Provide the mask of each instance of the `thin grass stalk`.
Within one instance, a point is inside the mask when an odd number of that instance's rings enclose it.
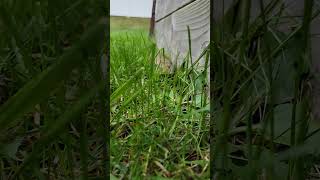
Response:
[[[222,157],[220,157],[221,159],[220,170],[224,173],[220,174],[223,176],[220,178],[224,179],[227,174],[226,174],[228,171],[228,167],[227,148],[227,144],[224,142],[227,142],[228,138],[228,134],[229,126],[231,118],[231,107],[230,102],[231,104],[230,97],[231,97],[230,90],[230,81],[229,77],[224,88],[223,101],[223,117],[222,121],[223,124],[221,128],[222,131],[219,134],[220,138],[219,139],[218,145],[222,146],[220,147],[222,148],[217,148],[221,150],[221,154],[219,153]]]
[[[239,56],[238,54],[239,60],[239,65],[237,65],[235,71],[235,75],[238,76],[241,66],[240,64],[246,63],[247,58],[246,55],[246,51],[248,43],[248,32],[250,16],[251,4],[251,0],[243,0],[245,1],[241,1],[241,5],[242,9],[241,14],[241,39],[239,45]],[[239,78],[240,77],[235,77],[233,78],[232,87],[236,88],[234,87],[236,86],[235,84]]]
[[[210,173],[210,179],[214,179],[215,172],[215,168],[214,159],[215,161],[214,141],[213,141],[215,136],[214,135],[214,111],[213,107],[214,101],[214,95],[213,91],[214,83],[213,77],[214,79],[213,67],[214,69],[213,62],[214,53],[213,51],[214,47],[213,40],[214,31],[211,29],[213,29],[211,26],[210,31],[210,41],[208,46],[209,48],[210,73],[209,84],[210,92],[209,90],[209,94],[210,102],[209,100],[210,106],[210,126],[209,130],[210,152],[210,169],[209,167]],[[213,26],[214,24],[214,18],[213,14],[214,8],[214,0],[210,0],[210,25]]]
[[[88,145],[87,128],[87,121],[86,117],[82,117],[84,116],[80,117],[80,155],[81,173],[81,179],[83,180],[87,180],[88,178]]]
[[[250,180],[254,180],[256,175],[256,171],[253,163],[254,163],[253,159],[252,142],[252,138],[253,132],[252,127],[253,129],[252,120],[252,112],[248,112],[249,115],[248,116],[246,119],[247,119],[247,129],[246,133],[247,139],[248,157],[248,165],[251,170],[250,171],[249,178]]]
[[[188,34],[188,40],[189,54],[188,63],[189,61],[190,59],[190,65],[191,65],[189,68],[189,64],[187,64],[186,73],[187,71],[187,76],[189,76],[191,81],[193,85],[194,88],[196,86],[196,82],[195,80],[197,79],[194,79],[193,70],[194,67],[192,55],[192,46],[191,35],[190,26],[187,26]],[[196,90],[193,90],[192,98],[192,102],[195,108],[196,105]],[[189,111],[191,111],[192,106],[189,106],[189,102],[187,98],[187,107],[189,107]]]
[[[201,107],[205,107],[207,103],[207,96],[208,96],[206,88],[203,85],[202,92]],[[203,73],[206,75],[207,75],[208,71],[208,65],[210,58],[209,60],[210,56],[210,53],[207,51],[205,59],[205,68]],[[201,114],[202,120],[199,122],[201,122],[198,135],[199,137],[200,135],[202,124],[205,124],[205,120],[207,113],[202,112]],[[209,81],[206,77],[206,82],[208,82]]]
[[[294,85],[295,83],[294,95],[292,111],[291,127],[290,142],[291,147],[295,147],[297,140],[296,133],[297,135],[296,128],[296,123],[297,105],[299,101],[300,87],[301,89],[303,79],[302,78],[303,73],[305,66],[306,57],[310,58],[309,49],[309,37],[310,25],[312,17],[312,13],[313,1],[311,0],[305,0],[304,5],[304,11],[303,22],[301,27],[299,33],[301,33],[303,38],[302,40],[304,49],[302,51],[303,56],[302,57],[299,62],[296,62],[297,66],[295,74],[295,80]],[[300,169],[301,165],[296,158],[292,158],[289,162],[289,178],[291,178],[302,177],[303,175]],[[305,127],[305,125],[301,125],[300,127]]]
[[[269,110],[264,127],[269,123],[270,133],[270,141],[269,139],[271,153],[273,153],[275,148],[274,145],[274,116],[273,87],[273,77],[272,73],[273,71],[272,62],[269,62],[268,65],[267,69],[268,75],[268,84],[269,88],[268,95],[268,104]],[[266,21],[265,10],[264,4],[263,0],[260,0],[260,6],[261,16],[263,23],[263,30],[265,33],[268,32],[268,25]],[[268,59],[272,59],[271,58],[267,56],[270,55],[271,50],[267,39],[266,37],[262,39],[265,45],[267,57]],[[268,179],[274,179],[274,170],[271,166],[270,168],[272,169],[267,168],[267,175]],[[261,147],[257,153],[259,153],[258,156],[260,156],[263,143],[258,147]],[[265,134],[263,133],[265,132],[263,129],[262,138]]]
[[[299,88],[298,81],[299,83],[299,78],[296,72],[295,77],[294,88],[294,96],[292,105],[292,109],[290,129],[290,147],[293,148],[295,147],[296,137],[296,115],[297,105],[299,93]],[[296,159],[294,158],[289,160],[289,174],[288,178],[290,179],[294,178],[294,168]]]
[[[240,52],[239,56],[240,58],[240,62],[243,63],[245,62],[247,58],[246,57],[246,50],[248,43],[248,32],[250,16],[251,4],[251,0],[245,0],[244,2],[243,0],[242,9],[243,13],[242,18],[242,38],[240,44]]]
[[[227,69],[227,63],[225,60],[224,53],[219,51],[220,50],[215,43],[214,45],[213,38],[210,44],[211,44],[210,53],[211,51],[210,58],[212,62],[210,65],[210,78],[212,78],[210,81],[210,104],[211,118],[213,118],[213,114],[214,110],[213,108],[214,102],[214,98],[213,89],[215,85],[213,81],[214,76],[213,72],[213,68],[214,68],[220,71],[215,73],[222,78],[222,82],[225,82],[222,87],[223,99],[223,104],[222,125],[218,127],[217,141],[214,153],[215,158],[215,168],[216,169],[212,169],[212,173],[211,177],[219,179],[226,179],[228,175],[228,169],[227,146],[226,144],[228,137],[228,130],[230,122],[231,116],[231,109],[230,105],[231,95],[230,93],[231,83],[228,75],[229,73]],[[224,19],[224,0],[222,3],[222,26],[220,32],[217,33],[221,34],[219,38],[222,45],[224,42],[224,28],[225,24]],[[211,119],[211,133],[213,134],[213,128],[214,124],[213,119]],[[214,18],[212,14],[211,21],[212,22],[211,26],[214,26]],[[211,31],[211,38],[215,37],[213,31]],[[213,144],[213,135],[210,143]],[[217,63],[212,63],[213,61],[217,61]],[[215,64],[218,66],[213,67]],[[215,170],[218,172],[213,172]]]
[[[148,98],[148,112],[150,112],[150,108],[149,110],[150,104],[150,100],[152,104],[153,100],[152,102],[153,97],[152,96],[154,92],[153,93],[154,87],[154,82],[155,82],[154,78],[155,74],[154,73],[155,69],[154,65],[154,61],[156,58],[156,47],[154,43],[151,48],[151,56],[148,63],[151,63],[150,68],[147,75],[150,79],[149,81]]]
[[[147,68],[147,72],[146,76],[149,78],[147,98],[148,100],[147,106],[147,110],[148,114],[150,113],[152,105],[151,102],[152,104],[152,99],[153,91],[152,93],[153,88],[153,84],[154,80],[153,81],[154,76],[153,78],[154,72],[154,62],[153,62],[155,58],[156,53],[154,48],[152,48],[152,52],[151,57],[147,60],[150,60],[146,63],[150,63],[150,65],[148,69]]]
[[[242,6],[242,32],[242,38],[240,44],[240,53],[239,51],[240,63],[248,64],[246,62],[247,60],[246,51],[248,43],[248,32],[250,16],[251,6],[251,0],[244,0]],[[254,179],[255,171],[254,171],[252,155],[252,120],[250,116],[250,114],[248,118],[247,116],[247,130],[246,134],[247,138],[248,158],[248,167],[253,170],[251,170],[249,175],[249,179]],[[236,69],[236,75],[237,75],[239,71],[241,66],[239,64]]]
[[[192,63],[192,48],[191,44],[192,46],[191,41],[191,33],[190,28],[191,27],[187,26],[188,36],[188,48],[189,54],[188,52],[190,63],[191,65]],[[187,66],[188,67],[189,67],[188,64],[189,65],[187,61]]]
[[[269,62],[268,65],[268,83],[269,89],[268,93],[269,101],[268,99],[270,109],[269,116],[268,120],[270,124],[270,147],[271,151],[274,152],[274,110],[273,105],[274,107],[273,96],[273,85],[272,66],[272,62]],[[260,5],[261,15],[263,22],[263,31],[266,32],[268,31],[268,24],[266,23],[265,10],[263,0],[260,0]],[[265,42],[266,54],[268,59],[272,59],[269,57],[268,56],[270,55],[271,49],[268,42],[267,38],[262,39],[265,40],[262,42]]]
[[[50,180],[51,171],[52,167],[51,165],[52,163],[48,163],[48,167],[47,170],[48,168],[47,173],[47,178],[48,176]],[[48,160],[51,162],[52,160],[52,158],[50,157],[48,157]],[[45,151],[43,154],[43,157],[45,157]],[[44,164],[44,163],[43,162],[43,164]],[[43,166],[44,168],[44,165]]]
[[[104,103],[101,99],[101,106],[106,108],[101,112],[105,112],[103,117],[101,118],[103,125],[104,130],[102,134],[103,144],[103,173],[102,173],[106,180],[110,178],[110,124],[111,120],[110,113],[110,97],[111,93],[110,84],[110,79],[111,75],[110,73],[111,69],[110,56],[110,15],[109,17],[110,11],[110,1],[108,1],[105,4],[106,13],[106,17],[105,38],[106,60],[106,73],[104,81],[105,81],[105,90],[106,94],[104,100],[105,98],[105,102]],[[102,3],[105,1],[101,1]]]
[[[73,180],[75,179],[75,176],[73,168],[74,167],[74,163],[72,154],[71,145],[71,138],[69,134],[67,141],[66,149],[67,153],[68,167],[69,165],[68,169],[69,167],[69,177]]]
[[[274,152],[274,139],[275,141],[274,134],[274,109],[273,111],[274,106],[272,106],[273,102],[272,85],[271,87],[272,81],[271,79],[270,81],[270,74],[272,71],[270,73],[270,68],[269,66],[273,66],[272,65],[271,61],[268,65],[267,69],[268,73],[267,81],[267,86],[269,86],[268,92],[266,100],[266,105],[264,106],[267,106],[269,110],[268,112],[263,112],[265,113],[262,119],[262,126],[260,126],[260,136],[265,137],[266,132],[268,127],[270,129],[269,144],[271,152]],[[260,156],[266,144],[265,143],[265,138],[263,138],[262,139],[254,156],[256,160],[260,159]],[[274,179],[273,170],[268,168],[273,168],[271,167],[267,167],[267,176],[270,179]],[[269,42],[263,41],[263,37],[259,43],[258,52],[260,55],[262,52],[260,45],[261,47],[262,42],[266,42],[266,46]],[[263,58],[261,57],[260,56],[260,60]]]
[[[88,180],[88,146],[87,127],[87,118],[84,112],[80,114],[79,121],[80,119],[79,125],[80,137],[79,141],[80,153],[80,160],[81,178],[83,180]],[[81,89],[81,94],[86,88],[86,83],[84,73],[83,74],[80,74],[80,81],[79,86]],[[85,65],[81,65],[79,69],[79,71],[83,71],[85,72],[87,69]]]
[[[304,75],[305,68],[310,68],[305,65],[310,63],[311,56],[310,47],[310,26],[312,18],[313,6],[313,0],[305,0],[304,3],[304,13],[301,32],[302,34],[302,41],[303,45],[302,54],[300,61],[298,64],[298,69],[296,83],[298,83],[298,88],[297,86],[298,92],[299,94],[295,94],[295,98],[303,99],[301,100],[302,108],[301,115],[299,119],[301,121],[301,125],[298,127],[298,131],[295,144],[301,144],[303,143],[307,133],[308,121],[308,102],[307,97],[300,97],[299,98],[300,91],[302,95],[307,93],[305,89],[303,89],[305,82],[305,77],[301,77]],[[294,164],[294,178],[299,179],[304,179],[306,176],[304,169],[304,164],[303,157],[299,157],[296,161],[296,164]]]

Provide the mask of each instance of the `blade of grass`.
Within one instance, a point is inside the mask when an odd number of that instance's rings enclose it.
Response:
[[[86,60],[87,55],[94,53],[98,50],[97,49],[103,41],[101,37],[104,31],[105,25],[106,24],[100,23],[88,31],[82,38],[79,43],[66,53],[52,66],[40,74],[27,84],[13,96],[3,105],[0,108],[0,126],[2,127],[0,131],[6,129],[9,125],[13,124],[21,117],[26,113],[32,110],[36,104],[40,103],[43,100],[48,97],[57,84],[66,78],[71,72],[71,70],[77,67]]]
[[[44,131],[40,133],[43,134],[40,138],[36,143],[33,150],[26,158],[21,165],[16,171],[12,177],[12,179],[15,179],[26,166],[30,163],[37,157],[38,157],[41,152],[43,149],[43,147],[46,147],[54,141],[61,131],[63,131],[66,125],[79,116],[81,113],[92,100],[96,95],[96,93],[100,91],[104,88],[103,83],[100,83],[99,85],[93,88],[87,93],[69,110],[68,110],[62,115],[54,122],[49,123],[43,130]]]

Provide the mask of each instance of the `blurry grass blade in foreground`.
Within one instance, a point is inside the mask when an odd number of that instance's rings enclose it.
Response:
[[[3,105],[0,108],[0,126],[2,130],[12,124],[26,113],[32,110],[36,104],[42,101],[49,96],[53,89],[70,74],[73,69],[80,66],[84,62],[88,60],[88,55],[98,54],[99,51],[101,51],[102,46],[104,34],[106,24],[100,23],[93,27],[85,34],[83,36],[79,42],[58,59],[56,63],[37,76],[29,82],[13,96]]]
[[[261,13],[254,18],[249,18],[248,13],[250,9],[250,0],[247,1],[232,1],[239,3],[229,9],[223,18],[213,26],[215,33],[212,37],[215,42],[213,57],[212,61],[215,67],[213,83],[215,87],[212,93],[215,99],[214,104],[218,104],[214,121],[216,145],[215,158],[217,162],[215,172],[221,171],[221,179],[256,179],[262,176],[268,179],[308,179],[313,173],[313,166],[318,166],[319,148],[317,141],[319,134],[310,117],[310,89],[311,70],[310,39],[310,27],[312,19],[316,14],[311,0],[299,1],[295,5],[305,3],[304,16],[297,17],[286,14],[287,10],[292,11],[288,6],[289,1],[280,1],[272,0],[267,2],[260,0],[260,6]],[[285,23],[294,24],[294,28],[283,31]],[[244,14],[240,16],[239,6]],[[309,157],[316,160],[308,161]],[[230,145],[225,145],[227,140]],[[244,18],[238,20],[238,16]],[[228,132],[232,133],[226,137]]]
[[[14,176],[17,176],[25,167],[29,163],[37,158],[43,149],[55,141],[58,135],[64,130],[65,126],[66,125],[76,118],[80,117],[83,110],[85,110],[86,106],[90,103],[91,103],[93,98],[95,97],[97,92],[101,91],[104,87],[102,82],[100,84],[93,88],[80,99],[79,102],[74,105],[56,120],[53,122],[49,122],[47,126],[42,130],[43,135],[41,137],[36,143],[32,152],[27,157],[19,168],[18,171],[16,171]]]

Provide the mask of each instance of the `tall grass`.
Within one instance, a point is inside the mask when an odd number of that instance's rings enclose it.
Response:
[[[152,40],[147,37],[148,33],[144,31],[130,31],[128,32],[112,32],[111,37],[111,88],[113,92],[111,96],[111,109],[112,113],[111,128],[111,171],[114,176],[120,178],[150,178],[155,177],[204,179],[209,177],[208,164],[209,159],[208,124],[209,122],[207,116],[209,110],[207,100],[208,97],[205,85],[207,82],[207,70],[201,71],[197,70],[195,63],[194,68],[183,68],[177,69],[173,74],[163,74],[161,69],[155,64],[157,56],[161,56],[162,49],[157,49]],[[204,59],[208,61],[208,53],[204,53]],[[185,60],[186,62],[189,57],[187,53]]]
[[[104,1],[25,1],[5,0],[0,2],[0,27],[2,35],[0,39],[0,74],[6,77],[7,96],[0,106],[0,179],[73,179],[93,177],[105,177],[109,176],[101,164],[108,159],[102,159],[102,147],[96,144],[106,144],[105,138],[95,132],[105,127],[96,125],[105,121],[100,115],[97,93],[105,93],[100,68],[100,58],[103,52],[107,22],[100,22],[106,12]],[[80,128],[77,122],[82,122]],[[77,147],[81,144],[81,150]]]
[[[282,1],[260,1],[260,14],[256,17],[250,16],[252,0],[234,1],[234,5],[229,8],[222,18],[212,21],[211,62],[214,69],[211,90],[213,100],[212,104],[214,133],[213,137],[214,141],[212,178],[221,179],[308,179],[313,172],[313,167],[318,161],[306,161],[311,157],[318,159],[319,147],[311,144],[315,143],[318,135],[312,132],[320,127],[314,125],[310,110],[311,100],[309,83],[312,77],[311,71],[310,26],[312,19],[316,17],[318,12],[312,1],[306,0],[304,6],[304,13],[303,18],[289,17],[285,14],[287,8]],[[292,24],[295,28],[286,32],[278,30],[282,23]]]

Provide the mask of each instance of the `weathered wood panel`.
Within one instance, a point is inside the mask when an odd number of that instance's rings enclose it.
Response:
[[[171,13],[172,13],[178,9],[195,0],[157,0],[156,3],[156,7],[158,7],[156,13],[156,21],[157,21],[162,18]]]
[[[209,4],[209,0],[157,0],[156,9],[156,19],[155,32],[157,43],[159,48],[164,48],[173,60],[177,56],[178,52],[185,55],[188,51],[188,34],[187,27],[189,24],[191,32],[192,50],[193,60],[200,54],[202,49],[207,45],[210,38],[209,33],[210,26],[209,19],[210,9]],[[320,51],[318,50],[320,46],[320,19],[319,17],[313,20],[311,27],[312,59],[312,73],[318,78],[314,78],[312,83],[313,97],[313,109],[315,119],[320,119],[320,81],[319,77],[320,69]],[[280,31],[288,32],[301,21],[304,9],[304,0],[283,0],[287,16],[296,16],[293,21],[284,23],[278,27]],[[215,0],[214,3],[215,8],[213,13],[215,18],[219,19],[222,15],[223,4],[225,12],[229,8],[235,0]],[[251,6],[251,18],[253,19],[259,15],[260,11],[260,1],[253,0]],[[181,64],[183,56],[176,59],[178,67]],[[268,4],[271,0],[264,0],[264,4]],[[319,9],[319,3],[315,3],[317,9]],[[273,13],[275,14],[279,11],[275,9]],[[204,64],[203,59],[200,64]]]
[[[164,48],[166,52],[171,58],[173,62],[171,63],[180,66],[184,58],[187,54],[189,50],[188,25],[190,30],[191,48],[191,52],[193,61],[198,58],[204,48],[208,45],[210,38],[210,0],[157,0],[156,9],[156,16],[155,33],[157,44],[159,48]],[[204,64],[204,58],[200,62],[200,66]]]

